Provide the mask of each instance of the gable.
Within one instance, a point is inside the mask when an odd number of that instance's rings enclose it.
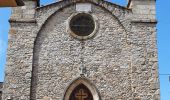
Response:
[[[48,5],[38,8],[37,8],[36,12],[37,10],[36,18],[37,16],[37,22],[39,26],[37,27],[41,27],[44,24],[47,19],[55,13],[63,9],[68,6],[73,5],[76,3],[89,3],[93,4],[97,6],[99,6],[107,11],[117,18],[124,27],[127,28],[128,28],[130,23],[129,19],[130,21],[131,10],[125,7],[117,5],[116,4],[101,0],[97,1],[98,0],[87,0],[83,1],[75,0],[66,0],[68,1],[62,0],[64,1],[59,1],[59,2]]]

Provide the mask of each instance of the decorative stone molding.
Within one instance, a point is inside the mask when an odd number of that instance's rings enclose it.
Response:
[[[96,16],[89,13],[81,12],[82,13],[77,12],[79,13],[75,13],[71,15],[67,21],[67,31],[66,29],[67,33],[68,33],[72,36],[78,39],[82,40],[90,38],[94,36],[97,31],[99,26],[98,27],[97,17]],[[95,26],[95,27],[92,33],[86,36],[79,36],[74,33],[70,28],[70,23],[71,19],[75,16],[79,16],[79,14],[87,14],[88,15],[89,14],[92,18],[94,22]]]

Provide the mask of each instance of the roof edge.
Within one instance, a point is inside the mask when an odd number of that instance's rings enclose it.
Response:
[[[105,0],[98,0],[98,3],[102,3],[101,2],[105,3],[116,6],[116,7],[120,7],[120,8],[129,10],[130,9],[125,6],[122,6],[115,3],[110,2]],[[39,9],[50,6],[50,5],[59,4],[57,3],[68,2],[65,0],[60,0],[62,1],[53,2],[55,3],[48,4],[44,6],[39,7],[36,9]],[[75,3],[75,2],[79,3],[77,2],[95,2],[92,0],[69,0],[67,1],[71,1]]]

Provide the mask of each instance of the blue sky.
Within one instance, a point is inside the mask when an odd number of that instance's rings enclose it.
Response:
[[[158,48],[159,66],[160,79],[161,93],[161,100],[170,100],[170,86],[169,75],[165,75],[168,74],[170,74],[170,12],[170,8],[169,3],[170,5],[170,0],[157,0],[156,9],[157,7],[157,17],[158,21],[157,28]],[[8,20],[10,16],[11,12],[10,8],[0,8],[0,81],[3,81],[4,79],[4,69],[6,61],[6,54],[8,35],[9,25]],[[127,1],[128,0],[108,0],[117,4],[124,5],[126,5]],[[41,5],[45,5],[55,1],[56,0],[41,0]]]

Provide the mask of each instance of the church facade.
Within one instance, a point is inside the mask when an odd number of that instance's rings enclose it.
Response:
[[[9,21],[11,26],[9,33],[8,49],[7,56],[7,61],[5,73],[5,81],[3,84],[2,100],[160,100],[159,86],[158,67],[156,31],[155,4],[156,0],[129,0],[128,6],[124,7],[107,1],[99,0],[64,0],[51,4],[45,6],[39,7],[39,0],[23,0],[26,6],[11,8],[13,9],[11,17]]]

